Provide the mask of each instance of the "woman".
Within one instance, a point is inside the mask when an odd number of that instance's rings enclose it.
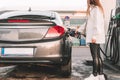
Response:
[[[86,24],[83,26],[82,26],[76,30],[82,32],[84,29],[86,32],[86,43],[89,43],[90,47],[90,49],[93,61],[93,73],[87,78],[84,80],[105,80],[105,77],[103,73],[103,64],[100,54],[100,48],[99,50],[100,44],[104,44],[105,42],[105,37],[104,22],[104,11],[102,6],[99,0],[87,0],[88,7],[87,10],[87,19],[88,17]]]

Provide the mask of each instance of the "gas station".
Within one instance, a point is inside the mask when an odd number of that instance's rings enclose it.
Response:
[[[120,0],[100,0],[102,3],[104,9],[105,17],[105,23],[106,39],[106,44],[102,45],[101,44],[101,49],[102,57],[104,60],[105,67],[106,66],[110,67],[109,68],[119,72],[120,73],[120,46],[119,48],[120,44],[119,39],[120,39],[120,35],[117,33],[120,33],[120,31],[119,27],[116,27],[119,22],[120,18],[120,15],[118,13],[120,13],[120,9],[118,8],[120,1]],[[51,10],[54,11],[58,12],[63,20],[64,26],[66,26],[68,28],[74,28],[81,25],[82,24],[86,21],[86,11],[82,10],[81,11],[75,10],[64,10],[66,9],[62,10],[56,9],[54,10],[55,9]],[[81,50],[81,54],[82,53],[89,50],[88,48],[89,47],[85,45],[81,47],[79,44],[78,45],[74,45],[76,46],[72,47],[77,49],[74,49],[73,53],[74,53],[72,57],[74,57],[74,54],[78,52],[75,50]],[[37,9],[38,9],[43,7],[38,7],[38,6],[37,4]],[[114,79],[116,80],[120,80],[120,76],[118,79]],[[76,60],[74,61],[73,59],[73,62],[77,62]],[[73,63],[73,67],[74,65],[76,63]],[[86,54],[85,57],[83,58],[86,58]],[[117,10],[119,12],[117,13]],[[84,72],[86,71],[84,70],[83,70]],[[79,68],[81,67],[80,65]],[[34,9],[33,7],[32,9]],[[118,26],[120,26],[119,24]],[[80,62],[79,60],[78,62]],[[66,80],[68,80],[67,78]],[[75,66],[76,68],[76,65]],[[115,76],[116,78],[116,75]]]

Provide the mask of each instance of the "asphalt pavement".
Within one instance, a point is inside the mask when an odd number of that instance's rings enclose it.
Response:
[[[80,80],[84,79],[84,78],[89,76],[92,72],[92,67],[91,63],[92,60],[89,47],[87,46],[88,47],[84,46],[75,46],[74,48],[73,46],[72,53],[72,65],[73,67],[72,72],[72,76],[80,77],[82,79]],[[104,73],[107,75],[108,79],[109,80],[120,80],[120,72],[113,69],[116,68],[111,65],[111,64],[104,62]],[[90,62],[88,62],[89,60]]]

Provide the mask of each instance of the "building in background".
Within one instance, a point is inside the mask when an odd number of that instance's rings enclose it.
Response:
[[[69,1],[65,0],[57,0],[59,1],[53,0],[0,0],[0,11],[3,10],[29,10],[30,7],[32,11],[33,10],[50,10],[58,12],[63,20],[63,24],[64,23],[70,24],[69,26],[71,27],[72,26],[78,26],[82,24],[85,20],[85,14],[84,10],[85,11],[87,7],[86,4],[87,6],[87,0],[67,0]],[[65,20],[65,16],[69,16],[70,20],[69,18],[69,22],[65,22],[64,22]]]
[[[64,11],[58,10],[60,11],[55,11],[59,13],[63,21],[64,25],[64,26],[72,28],[74,28],[83,24],[86,20],[86,12],[84,11],[75,11],[77,10],[67,11],[69,10]],[[69,17],[69,20],[66,20],[65,18],[66,16]]]
[[[120,0],[116,0],[116,7],[118,7],[119,6],[120,8]]]

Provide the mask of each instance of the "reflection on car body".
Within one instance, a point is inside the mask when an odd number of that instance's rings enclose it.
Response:
[[[41,63],[48,64],[55,64],[60,66],[61,74],[64,76],[69,76],[71,73],[71,40],[70,42],[69,37],[67,34],[65,27],[63,27],[62,21],[58,13],[49,11],[11,11],[7,12],[4,12],[4,13],[0,15],[0,53],[0,63],[12,63],[17,64],[22,63],[26,63],[43,64]]]

